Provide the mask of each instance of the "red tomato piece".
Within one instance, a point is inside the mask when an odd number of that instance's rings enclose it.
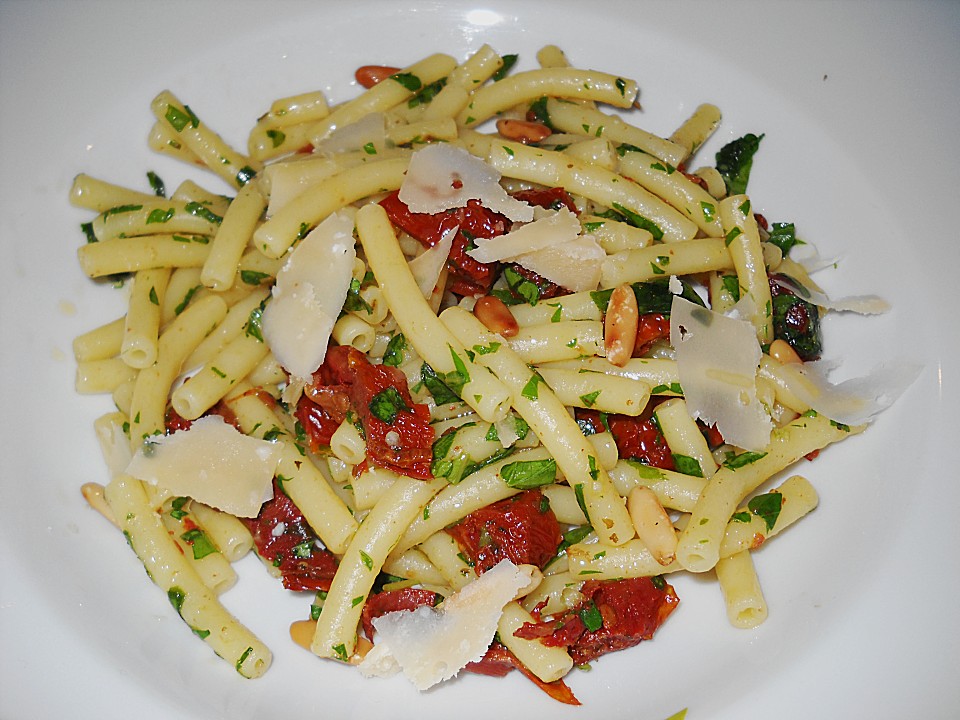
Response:
[[[670,450],[661,431],[652,417],[652,413],[658,402],[652,399],[642,414],[636,417],[617,414],[606,414],[606,423],[614,439],[621,457],[639,460],[645,464],[663,469],[674,470],[675,464]],[[579,423],[588,425],[596,432],[603,432],[607,429],[601,419],[600,413],[591,410],[577,409],[576,416]]]
[[[345,417],[348,408],[355,413],[363,429],[369,461],[404,475],[424,479],[432,478],[431,466],[434,435],[428,406],[412,402],[404,374],[395,367],[371,364],[363,353],[351,347],[337,346],[329,349],[324,363],[314,376],[310,387],[298,404],[295,414],[307,434],[312,448],[329,444],[331,434]],[[387,423],[384,411],[373,412],[372,405],[378,408],[378,396],[393,398],[396,411]]]
[[[410,611],[422,606],[435,606],[442,600],[442,596],[435,592],[419,588],[409,587],[401,589],[381,592],[371,596],[366,600],[361,615],[361,623],[365,634],[368,639],[373,640],[375,632],[373,625],[373,620],[390,612],[405,610]]]
[[[607,653],[631,647],[652,638],[654,633],[678,605],[679,600],[672,586],[661,580],[644,577],[619,580],[585,582],[581,591],[584,598],[579,606],[566,612],[560,617],[534,623],[526,623],[515,633],[517,637],[532,639],[537,637],[546,645],[567,648],[575,664],[585,664]],[[599,626],[589,630],[585,618],[588,614],[592,616],[590,623],[601,622]]]
[[[533,205],[549,209],[559,210],[562,207],[566,207],[576,215],[580,214],[570,194],[563,187],[555,187],[551,188],[522,190],[511,194],[517,199]]]
[[[293,501],[284,493],[281,486],[275,481],[273,498],[265,503],[256,518],[240,518],[252,534],[258,554],[279,569],[284,587],[290,590],[328,590],[338,565],[336,557],[326,549],[317,545],[317,536]]]
[[[380,204],[386,211],[392,223],[409,234],[426,247],[433,247],[445,233],[455,227],[459,228],[453,242],[447,265],[450,278],[448,288],[455,294],[464,295],[487,294],[495,279],[498,263],[480,263],[465,253],[472,247],[472,238],[492,238],[503,234],[509,229],[510,223],[506,217],[484,207],[476,200],[469,200],[467,206],[433,214],[412,212],[399,198],[397,191],[382,199]]]
[[[457,524],[447,530],[457,541],[461,548],[474,565],[475,570],[479,575],[492,568],[503,559],[508,559],[517,564],[532,564],[542,568],[553,558],[562,539],[559,524],[545,497],[537,490],[529,490],[473,512]]]
[[[577,705],[581,704],[567,685],[561,680],[548,683],[541,680],[524,666],[515,655],[499,642],[493,642],[482,659],[467,665],[464,670],[478,674],[496,677],[502,677],[514,669],[518,669],[544,692],[556,701],[571,705]]]
[[[633,357],[640,357],[647,353],[656,341],[663,339],[670,340],[670,316],[659,313],[646,313],[639,316],[637,335],[634,349]]]

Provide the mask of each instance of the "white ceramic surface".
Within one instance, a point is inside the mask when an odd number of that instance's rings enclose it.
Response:
[[[0,485],[0,718],[438,717],[626,717],[659,720],[686,706],[689,720],[763,718],[954,718],[960,716],[960,623],[957,618],[960,481],[955,463],[958,332],[953,295],[960,258],[956,217],[960,204],[960,147],[954,123],[960,108],[960,4],[919,2],[551,2],[357,2],[345,3],[209,3],[1,2],[0,7],[0,237],[4,259],[0,299],[3,467]],[[803,236],[841,263],[816,277],[834,295],[878,292],[894,304],[882,317],[831,316],[824,323],[828,357],[843,358],[842,374],[858,373],[882,359],[921,360],[925,370],[903,398],[863,435],[835,447],[802,468],[822,494],[818,511],[755,555],[770,608],[769,622],[752,632],[729,628],[715,585],[689,576],[675,580],[683,604],[652,642],[602,659],[568,681],[585,706],[577,711],[554,704],[522,679],[466,677],[419,696],[403,679],[365,681],[353,670],[316,660],[287,641],[287,627],[309,604],[284,592],[252,561],[241,563],[241,582],[223,601],[274,649],[275,663],[263,680],[245,681],[191,636],[114,530],[83,503],[79,485],[106,477],[90,424],[110,403],[73,394],[72,337],[120,314],[120,295],[84,279],[74,260],[86,214],[67,205],[70,179],[79,171],[146,190],[145,171],[156,169],[169,185],[197,173],[154,156],[146,149],[150,98],[169,87],[232,143],[243,146],[248,128],[274,97],[322,87],[334,101],[354,95],[353,67],[369,63],[403,65],[437,49],[461,58],[484,42],[532,67],[534,50],[549,42],[561,45],[574,63],[636,77],[641,85],[642,126],[666,135],[701,102],[716,102],[725,113],[715,144],[749,132],[766,133],[749,186],[755,204],[770,220],[793,220]]]

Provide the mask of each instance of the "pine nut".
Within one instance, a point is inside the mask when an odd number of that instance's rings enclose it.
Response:
[[[517,336],[519,325],[507,306],[499,299],[493,296],[483,296],[478,299],[473,310],[475,317],[490,331],[501,335],[506,338]]]
[[[400,71],[400,68],[388,66],[366,65],[368,66],[362,66],[355,71],[355,79],[361,86],[368,89]]]
[[[639,320],[639,312],[633,288],[625,283],[614,289],[610,297],[604,321],[604,342],[607,361],[621,367],[631,358],[635,347]]]
[[[310,650],[316,628],[316,621],[310,620],[299,620],[291,623],[289,631],[290,636],[294,643],[308,650]]]
[[[549,127],[541,123],[533,122],[524,120],[508,119],[499,119],[496,124],[498,132],[506,139],[520,142],[525,144],[539,142],[550,136],[552,132]]]
[[[110,507],[107,503],[104,494],[104,487],[98,483],[90,482],[85,484],[81,487],[81,491],[88,504],[114,525],[119,528],[119,524],[116,520]]]
[[[647,547],[660,565],[668,565],[675,559],[678,537],[668,515],[653,491],[645,486],[637,486],[630,491],[627,500],[627,508],[639,538]]]
[[[776,339],[770,344],[769,353],[770,356],[782,364],[795,364],[802,363],[801,359],[793,348],[784,339]]]

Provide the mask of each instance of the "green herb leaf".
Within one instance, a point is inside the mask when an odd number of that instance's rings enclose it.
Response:
[[[181,534],[181,539],[191,546],[194,559],[198,560],[209,555],[219,552],[217,548],[205,533],[197,527]]]
[[[392,367],[399,367],[404,361],[405,356],[404,352],[407,346],[405,338],[401,332],[392,337],[387,346],[382,359],[382,364]]]
[[[592,600],[587,606],[581,609],[578,613],[588,632],[594,632],[603,627],[603,619],[599,609]]]
[[[747,134],[740,138],[732,141],[719,150],[716,155],[716,168],[723,178],[729,195],[743,194],[746,190],[754,156],[764,135]]]
[[[783,501],[783,497],[781,493],[774,491],[762,495],[756,496],[749,501],[747,505],[749,511],[761,518],[765,523],[768,532],[773,529],[782,508]]]
[[[393,424],[398,414],[402,411],[409,410],[409,407],[404,400],[397,388],[392,386],[388,386],[383,390],[374,395],[369,404],[369,411],[377,418],[388,425]]]
[[[416,92],[420,90],[422,86],[422,82],[419,77],[411,73],[408,72],[404,73],[397,73],[389,77],[397,82],[410,92]]]
[[[516,489],[527,490],[543,486],[554,482],[557,470],[556,461],[551,458],[541,460],[512,462],[503,466],[500,471],[501,477],[508,486]]]
[[[703,473],[700,464],[695,458],[679,454],[672,454],[677,471],[683,474],[703,478]]]
[[[245,284],[256,286],[260,285],[265,280],[271,277],[270,274],[264,272],[249,270],[241,270],[240,275],[241,281]]]
[[[501,56],[503,63],[501,67],[495,72],[491,78],[494,83],[504,78],[510,70],[516,63],[518,59],[518,54],[506,54]]]
[[[585,407],[590,408],[594,405],[596,400],[602,391],[600,389],[595,391],[579,396],[580,400],[584,403]]]
[[[723,466],[733,470],[739,469],[755,462],[766,456],[766,452],[745,452],[731,457],[724,461]]]
[[[155,195],[159,197],[165,197],[166,193],[165,189],[165,185],[162,179],[153,171],[148,171],[146,174],[149,184]]]
[[[794,223],[772,223],[770,232],[767,241],[779,247],[785,257],[787,256],[792,248],[797,245],[806,244],[796,237],[795,227]]]
[[[654,240],[659,241],[663,238],[663,230],[653,222],[630,209],[618,203],[613,203],[613,207],[618,213],[622,214],[629,224],[648,231],[653,235]]]
[[[522,389],[521,394],[524,398],[531,400],[538,400],[538,384],[544,381],[538,373],[534,372],[531,377]]]

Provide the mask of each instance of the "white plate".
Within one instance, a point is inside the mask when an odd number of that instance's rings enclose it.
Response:
[[[960,6],[955,3],[534,3],[495,1],[483,3],[5,3],[0,6],[0,215],[5,269],[0,310],[3,387],[0,614],[0,716],[13,717],[96,717],[185,718],[311,716],[472,717],[639,717],[657,720],[687,706],[691,718],[956,717],[960,712],[958,594],[958,487],[955,434],[957,331],[955,304],[960,143],[955,128],[960,50]],[[352,68],[366,62],[402,65],[438,49],[461,58],[485,41],[530,67],[537,47],[557,42],[575,63],[635,77],[641,82],[644,127],[666,135],[701,102],[716,102],[725,112],[718,143],[748,132],[766,133],[751,181],[753,201],[770,220],[792,220],[825,256],[841,255],[840,266],[817,277],[833,294],[881,293],[895,305],[891,314],[873,318],[831,316],[824,325],[829,356],[845,358],[844,372],[864,371],[881,358],[921,359],[926,369],[904,397],[863,436],[834,447],[803,469],[822,493],[818,511],[755,555],[770,608],[769,622],[753,632],[729,628],[715,585],[691,577],[676,580],[683,604],[651,643],[598,660],[590,674],[574,672],[568,682],[586,706],[577,712],[553,703],[522,679],[466,677],[419,696],[404,680],[363,681],[355,671],[317,660],[287,642],[287,624],[305,612],[307,601],[284,592],[251,561],[241,566],[241,583],[223,599],[275,652],[275,665],[261,681],[245,681],[187,632],[115,531],[81,501],[80,483],[106,477],[90,425],[108,402],[74,395],[71,337],[120,314],[120,297],[82,277],[73,257],[86,213],[68,207],[66,192],[78,171],[146,190],[145,171],[155,169],[171,185],[194,173],[153,156],[145,146],[153,94],[168,86],[236,146],[274,97],[320,87],[336,100],[352,96]]]

